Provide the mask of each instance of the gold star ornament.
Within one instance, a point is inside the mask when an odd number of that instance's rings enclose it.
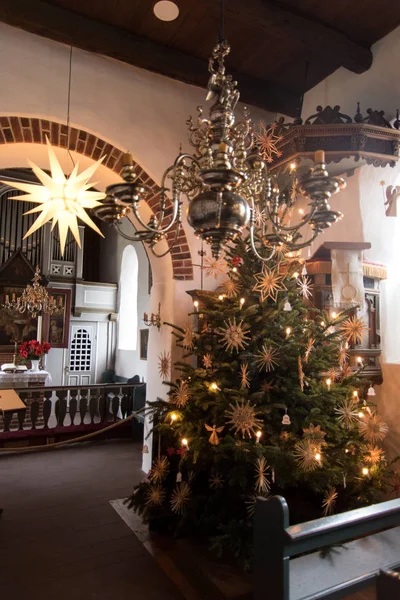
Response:
[[[58,223],[61,253],[63,256],[68,230],[71,231],[79,247],[81,246],[78,224],[78,218],[93,229],[100,235],[104,237],[99,229],[89,216],[85,209],[90,209],[101,205],[100,200],[104,199],[106,194],[87,190],[95,184],[87,183],[105,158],[104,156],[78,175],[78,162],[74,167],[69,177],[65,176],[53,149],[47,137],[46,137],[50,166],[51,176],[29,160],[27,161],[42,185],[31,184],[19,182],[1,182],[27,193],[20,196],[15,196],[11,200],[29,201],[39,205],[24,214],[41,213],[25,235],[24,239],[51,220],[53,229]]]
[[[256,291],[260,292],[261,302],[263,302],[269,297],[276,302],[278,293],[280,291],[285,291],[286,287],[283,283],[284,275],[280,274],[277,269],[269,269],[265,266],[261,273],[255,275],[257,282],[252,291]]]
[[[230,404],[230,410],[224,412],[228,418],[227,423],[237,433],[242,433],[243,440],[247,436],[250,438],[263,424],[261,420],[257,418],[255,408],[249,402],[242,399],[234,404]]]
[[[354,344],[361,342],[365,334],[369,329],[365,324],[362,319],[360,319],[355,316],[348,318],[342,325],[340,329],[344,336],[347,342]]]
[[[163,381],[167,378],[170,373],[171,367],[171,355],[165,351],[164,351],[159,355],[158,360],[159,374]]]
[[[245,349],[248,344],[249,337],[247,334],[250,330],[243,324],[243,320],[236,324],[236,317],[232,317],[234,318],[224,322],[225,327],[219,329],[217,332],[222,339],[221,341],[226,350],[232,353],[234,350],[238,352]]]

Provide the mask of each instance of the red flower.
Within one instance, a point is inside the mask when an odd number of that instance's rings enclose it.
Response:
[[[31,359],[37,359],[42,357],[43,355],[48,353],[51,348],[50,344],[47,341],[42,344],[37,340],[30,340],[22,343],[19,350],[21,357]]]
[[[172,447],[171,447],[167,449],[167,452],[168,456],[171,456],[175,454],[175,449]]]

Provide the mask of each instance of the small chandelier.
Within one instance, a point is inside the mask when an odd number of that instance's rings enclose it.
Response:
[[[2,306],[7,309],[21,313],[29,312],[34,319],[45,314],[53,314],[58,308],[55,299],[49,295],[45,287],[40,284],[41,275],[39,267],[36,267],[35,273],[32,280],[33,284],[32,285],[28,284],[19,297],[15,298],[15,294],[12,295],[11,302],[8,293],[5,298],[5,302]]]
[[[163,256],[171,250],[175,242],[170,243],[169,249],[161,255],[154,252],[154,247],[175,226],[175,241],[182,224],[181,218],[182,194],[188,198],[187,219],[197,236],[211,245],[213,257],[217,257],[224,246],[248,229],[251,248],[262,261],[268,261],[278,248],[284,246],[289,251],[297,251],[309,245],[323,231],[343,216],[331,209],[328,202],[331,196],[346,186],[342,179],[328,176],[323,151],[316,152],[314,165],[302,178],[297,178],[295,168],[291,169],[287,184],[280,190],[276,176],[270,175],[266,163],[255,142],[256,136],[248,111],[244,108],[244,120],[236,122],[234,111],[240,96],[236,81],[225,70],[225,59],[231,50],[228,43],[222,39],[216,46],[209,61],[209,77],[207,100],[214,100],[207,119],[203,114],[203,109],[199,106],[196,124],[191,118],[187,121],[190,143],[195,149],[194,154],[180,153],[171,167],[164,173],[161,185],[159,209],[146,224],[139,212],[140,200],[148,196],[149,190],[138,178],[134,171],[132,156],[126,155],[121,174],[124,182],[106,187],[106,200],[93,211],[102,220],[113,224],[121,235],[129,240],[147,242],[156,256]],[[121,220],[132,212],[143,228],[131,236],[120,231]],[[299,194],[308,199],[308,210],[297,223],[291,224],[294,208]],[[303,232],[308,224],[311,231],[309,238],[304,240]]]

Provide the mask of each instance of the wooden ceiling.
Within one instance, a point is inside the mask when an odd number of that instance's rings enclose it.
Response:
[[[302,94],[342,65],[357,74],[366,71],[372,64],[371,45],[400,24],[400,3],[392,0],[282,0],[278,3],[265,0],[226,0],[225,17],[225,34],[232,48],[228,63],[229,69],[238,79],[242,100],[265,109],[295,116],[299,109]],[[205,86],[208,78],[207,61],[217,37],[220,6],[219,0],[176,0],[180,10],[179,18],[172,22],[162,22],[153,15],[154,0],[0,0],[0,21],[43,36],[90,51],[105,55],[188,83]],[[308,71],[305,85],[306,64]]]

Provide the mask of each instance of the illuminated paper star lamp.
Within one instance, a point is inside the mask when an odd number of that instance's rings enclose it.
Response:
[[[61,254],[63,256],[68,230],[70,229],[79,247],[81,246],[78,224],[78,218],[104,237],[99,229],[89,216],[85,210],[101,205],[98,200],[104,199],[105,194],[100,192],[86,191],[96,183],[87,183],[105,158],[103,157],[78,175],[78,162],[69,177],[65,176],[48,138],[46,137],[51,172],[51,176],[29,160],[28,163],[43,186],[25,183],[18,183],[2,182],[28,194],[13,197],[12,200],[16,200],[33,202],[40,205],[23,214],[41,213],[25,235],[24,239],[48,222],[52,220],[52,231],[58,222],[60,240]]]

